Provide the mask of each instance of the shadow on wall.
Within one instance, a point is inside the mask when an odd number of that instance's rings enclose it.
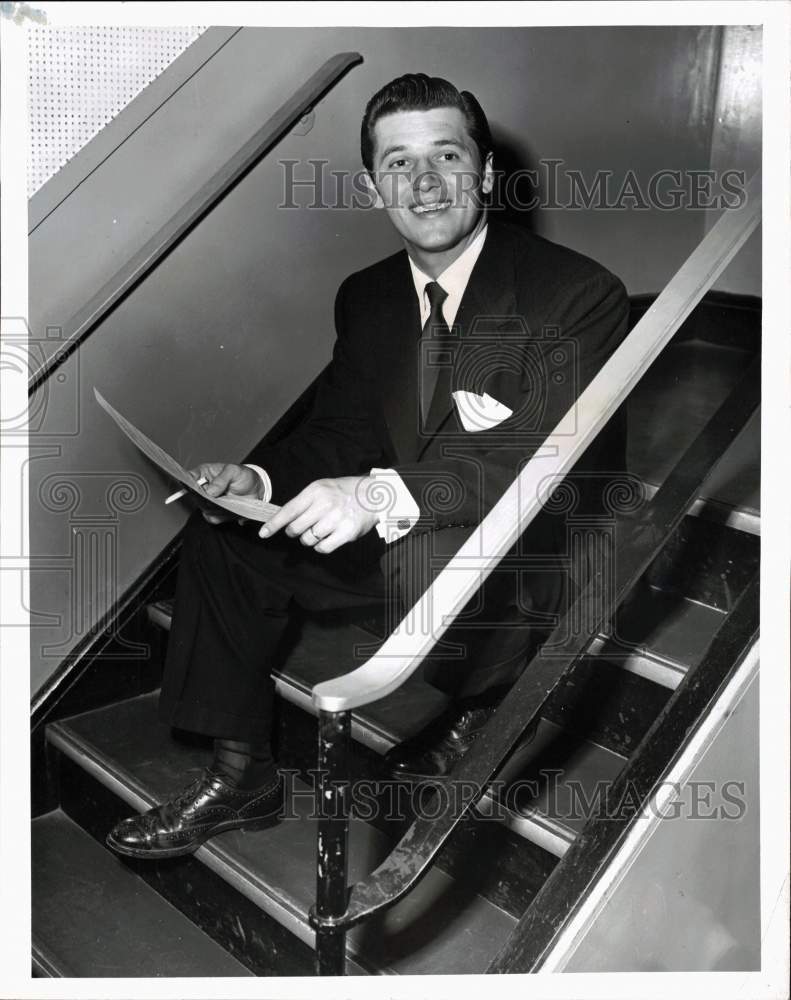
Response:
[[[492,194],[491,210],[493,218],[523,227],[532,232],[537,232],[536,208],[541,202],[542,195],[537,167],[537,158],[529,151],[526,156],[524,140],[516,141],[501,126],[491,125],[494,148],[495,186]]]

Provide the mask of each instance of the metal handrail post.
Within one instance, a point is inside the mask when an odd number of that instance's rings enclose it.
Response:
[[[350,712],[320,712],[318,727],[318,784],[316,796],[318,823],[317,846],[317,888],[316,903],[310,913],[310,921],[316,932],[316,966],[318,975],[343,975],[345,971],[345,953],[346,931],[344,926],[337,926],[337,922],[346,913],[348,902],[348,851],[349,817],[348,783],[345,779],[347,758],[350,736]]]

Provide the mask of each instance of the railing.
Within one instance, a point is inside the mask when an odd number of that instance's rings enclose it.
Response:
[[[222,168],[215,173],[105,284],[65,325],[60,349],[37,368],[29,379],[28,391],[31,396],[66,360],[140,281],[144,279],[230,190],[280,139],[303,115],[307,113],[350,68],[362,62],[362,56],[354,51],[332,56],[271,116]]]
[[[346,930],[397,901],[417,883],[451,833],[478,799],[472,797],[463,809],[431,821],[417,820],[376,872],[347,891],[348,811],[344,761],[349,738],[349,711],[388,695],[405,682],[541,509],[540,484],[564,476],[620,405],[761,220],[760,175],[753,176],[742,208],[724,213],[637,325],[583,392],[573,408],[577,430],[572,434],[562,433],[567,417],[550,436],[557,454],[533,458],[372,659],[347,675],[316,685],[312,699],[319,712],[319,751],[317,899],[310,918],[316,933],[318,974],[343,974]],[[488,724],[452,776],[479,790],[479,798],[525,730],[537,719],[544,703],[651,561],[695,499],[701,482],[757,405],[759,378],[757,361],[745,380],[745,390],[733,393],[684,455],[638,521],[623,552],[619,552],[613,601],[596,613],[602,581],[595,575],[569,615],[582,603],[584,628],[568,639],[564,621],[547,641],[554,648],[551,660],[536,655],[498,708],[495,725]],[[430,621],[425,631],[412,632],[410,621]]]

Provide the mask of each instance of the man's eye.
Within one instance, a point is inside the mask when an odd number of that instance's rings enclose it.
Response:
[[[388,165],[390,169],[400,169],[406,164],[406,160],[401,159],[392,162]]]
[[[455,160],[459,158],[457,153],[449,151],[441,154],[440,159],[446,159]]]

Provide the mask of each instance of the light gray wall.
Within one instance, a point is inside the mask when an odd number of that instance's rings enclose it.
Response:
[[[757,676],[681,787],[667,816],[661,819],[622,879],[616,884],[562,969],[567,972],[630,972],[759,970],[761,962],[760,921],[760,878],[759,773],[757,748],[759,689]]]
[[[761,166],[762,140],[762,30],[760,26],[730,26],[723,29],[719,75],[712,134],[711,169],[718,171],[730,169],[743,170],[748,177]],[[760,228],[749,240],[737,257],[719,278],[716,287],[721,290],[740,294],[761,295],[761,233]],[[712,213],[706,224],[716,221],[716,213]]]
[[[441,75],[476,93],[517,166],[535,167],[539,158],[554,158],[589,175],[597,168],[611,169],[617,179],[631,168],[643,184],[657,168],[707,168],[716,96],[716,28],[273,29],[248,27],[231,36],[192,76],[183,69],[193,46],[171,67],[181,86],[148,117],[129,107],[133,130],[111,154],[92,160],[93,170],[63,201],[41,191],[55,206],[30,234],[31,327],[43,355],[53,350],[46,328],[61,326],[329,55],[356,48],[366,58],[319,104],[311,132],[287,137],[112,314],[48,385],[41,428],[31,436],[30,478],[32,647],[32,689],[36,690],[82,633],[158,554],[184,521],[183,506],[162,507],[171,485],[158,479],[93,402],[92,386],[187,466],[204,458],[240,459],[328,361],[333,337],[331,304],[342,277],[399,247],[382,212],[276,208],[283,201],[283,159],[304,160],[327,159],[332,170],[358,170],[359,121],[367,98],[386,81],[408,70]],[[620,275],[632,293],[658,291],[703,235],[704,213],[683,211],[554,211],[535,211],[532,223],[537,232],[591,254]],[[128,480],[128,495],[106,492],[120,480]],[[201,38],[202,61],[212,42]]]

